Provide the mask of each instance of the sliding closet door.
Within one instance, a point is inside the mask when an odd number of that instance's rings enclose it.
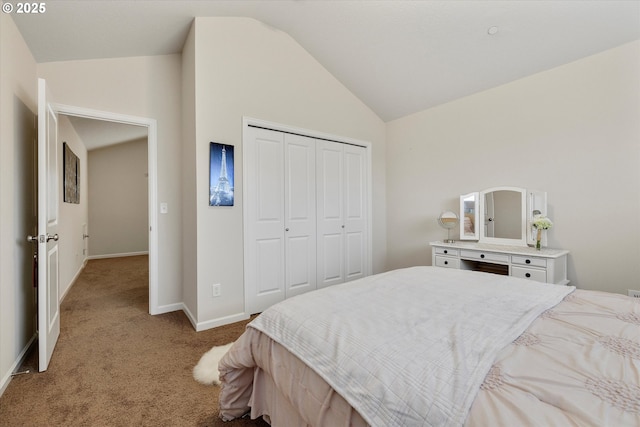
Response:
[[[244,154],[245,158],[244,167],[249,169],[250,173],[245,174],[244,190],[246,194],[245,223],[245,311],[250,314],[259,312],[285,298],[285,241],[284,237],[285,221],[284,209],[285,205],[284,184],[285,175],[284,160],[284,134],[270,130],[248,127],[245,137]]]
[[[286,298],[316,289],[316,204],[315,141],[307,137],[285,133],[285,156],[284,160],[285,176],[285,249]]]

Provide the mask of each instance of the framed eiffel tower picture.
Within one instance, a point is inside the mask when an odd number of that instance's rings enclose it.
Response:
[[[210,144],[210,175],[209,206],[234,206],[234,146],[212,142]]]

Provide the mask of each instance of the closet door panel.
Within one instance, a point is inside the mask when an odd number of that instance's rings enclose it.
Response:
[[[284,138],[281,133],[257,128],[248,128],[248,142],[244,148],[245,164],[252,172],[244,184],[247,197],[246,216],[245,257],[245,286],[246,290],[245,309],[249,314],[259,312],[285,298],[284,271],[285,251],[284,228],[285,224],[284,205]]]
[[[365,276],[364,239],[363,233],[357,232],[350,233],[347,233],[345,238],[346,246],[345,254],[346,253],[345,267],[346,265],[345,281],[354,280]]]
[[[364,277],[366,273],[367,248],[368,243],[366,238],[367,216],[366,193],[367,189],[366,174],[366,152],[363,147],[348,145],[344,145],[344,183],[345,193],[344,205],[345,209],[344,220],[345,226],[346,262],[345,281],[352,280]]]
[[[286,274],[286,298],[316,289],[316,202],[315,143],[313,139],[297,135],[285,134],[285,157],[284,161],[285,175],[285,234],[286,244],[285,248],[286,258],[285,268]]]
[[[273,268],[281,262],[282,244],[282,239],[260,239],[256,241],[256,257],[255,266],[258,279],[257,284],[257,296],[264,296],[268,294],[281,293],[283,280],[282,269],[278,268]]]
[[[345,189],[345,216],[348,221],[356,221],[361,224],[365,219],[366,208],[365,203],[366,186],[365,179],[365,155],[364,148],[346,145],[344,159],[345,167],[345,181],[344,185]]]
[[[344,192],[342,183],[343,179],[343,163],[342,148],[340,144],[327,142],[318,142],[321,145],[320,180],[321,191],[319,195],[320,201],[320,214],[323,221],[339,228],[342,224],[343,206]]]
[[[318,264],[319,274],[318,281],[318,287],[323,287],[344,282],[344,240],[342,232],[331,234],[324,234],[322,237],[322,252]]]
[[[343,174],[344,170],[343,155],[343,144],[326,141],[317,141],[317,190],[318,216],[317,220],[318,258],[317,262],[318,276],[317,288],[333,285],[344,282],[344,195]]]
[[[256,182],[257,190],[257,214],[256,219],[263,224],[276,224],[281,225],[283,222],[283,205],[284,201],[282,145],[282,141],[262,139],[256,141],[256,157],[255,170],[257,178]]]
[[[316,278],[315,275],[316,271],[315,264],[310,266],[308,261],[310,254],[316,255],[315,244],[315,240],[307,237],[299,237],[295,238],[287,238],[286,275],[286,298],[315,289]]]

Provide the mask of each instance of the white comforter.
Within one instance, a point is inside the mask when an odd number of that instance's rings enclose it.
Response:
[[[415,267],[372,276],[356,282],[335,286],[287,300],[268,309],[248,325],[266,334],[310,366],[337,391],[373,426],[423,426],[462,425],[480,386],[500,350],[520,335],[538,315],[557,304],[575,288],[545,284],[506,276],[431,267]]]

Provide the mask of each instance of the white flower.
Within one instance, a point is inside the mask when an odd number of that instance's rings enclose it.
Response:
[[[540,215],[535,215],[533,221],[532,225],[536,228],[539,229],[543,229],[545,230],[550,228],[553,226],[553,222],[548,218],[544,216]]]

